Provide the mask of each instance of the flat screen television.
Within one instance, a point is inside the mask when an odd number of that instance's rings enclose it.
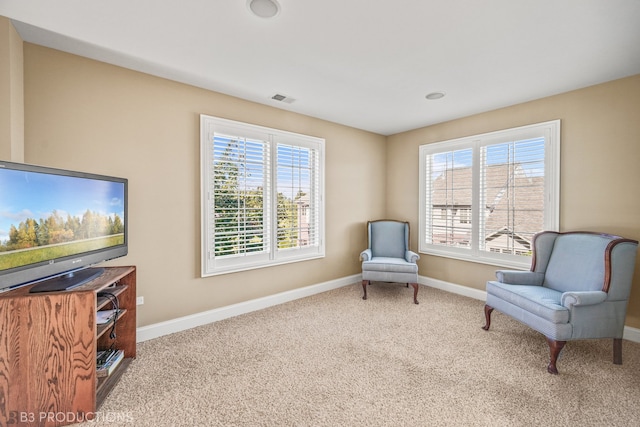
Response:
[[[24,285],[37,283],[30,292],[66,290],[82,284],[100,274],[102,269],[94,265],[111,259],[124,256],[128,253],[127,224],[128,183],[127,179],[4,161],[0,161],[0,292]]]

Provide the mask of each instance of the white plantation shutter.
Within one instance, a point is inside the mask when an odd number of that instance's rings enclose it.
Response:
[[[554,121],[420,146],[420,237],[419,248],[421,252],[505,266],[526,267],[530,266],[531,242],[534,233],[545,230],[557,230],[559,218],[559,171],[560,121]]]
[[[471,236],[470,212],[472,203],[472,176],[471,172],[472,150],[468,148],[438,153],[430,157],[427,164],[427,191],[431,196],[430,208],[426,210],[428,227],[424,237],[430,244],[454,247],[470,248]]]
[[[481,147],[480,205],[481,209],[480,219],[480,250],[497,253],[530,256],[531,252],[530,243],[534,234],[545,229],[545,138],[541,136],[534,138],[488,145]]]
[[[214,132],[213,139],[213,169],[211,186],[213,199],[213,218],[214,226],[212,231],[214,256],[245,256],[251,254],[268,252],[270,247],[269,226],[269,210],[264,208],[269,205],[269,195],[268,187],[270,168],[269,144],[264,141],[248,139]]]
[[[201,115],[201,124],[203,232],[202,257],[202,275],[204,276],[320,257],[324,256],[323,225],[324,208],[323,204],[324,140],[317,138]]]

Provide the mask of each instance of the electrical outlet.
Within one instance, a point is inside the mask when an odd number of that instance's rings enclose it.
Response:
[[[142,296],[138,296],[136,300],[136,304],[139,305],[143,305],[144,303],[144,297]]]

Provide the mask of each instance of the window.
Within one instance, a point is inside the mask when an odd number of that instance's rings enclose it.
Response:
[[[206,276],[316,258],[324,256],[324,204],[323,197],[324,177],[324,143],[323,139],[207,116],[201,115],[202,199],[202,275]]]
[[[559,230],[559,182],[560,120],[420,146],[420,186],[419,251],[424,253],[511,267],[528,267],[530,263],[532,238],[535,233],[545,230]]]

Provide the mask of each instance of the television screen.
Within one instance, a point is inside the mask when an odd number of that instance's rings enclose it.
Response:
[[[127,254],[127,179],[0,161],[0,291],[82,269],[100,262]]]

